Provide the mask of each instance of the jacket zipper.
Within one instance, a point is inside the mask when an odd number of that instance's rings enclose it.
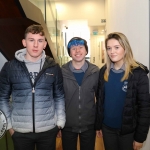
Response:
[[[36,78],[34,82],[34,85],[31,80],[32,79],[30,79],[32,86],[32,111],[33,125],[33,133],[35,133],[35,87],[36,83],[44,71],[45,70],[41,70]]]
[[[32,91],[32,110],[33,124],[33,133],[35,133],[35,108],[34,110],[35,107],[34,102],[35,94],[35,90],[33,86]]]
[[[81,108],[82,110],[81,105],[81,86],[79,86],[79,132],[80,134],[82,132],[81,125],[82,127],[81,118],[82,120],[81,115]],[[90,75],[86,76],[86,78],[84,77],[82,81],[82,84],[80,85],[82,85],[85,79],[92,74],[88,74]]]
[[[80,129],[81,125],[81,96],[80,98],[81,94],[80,96],[81,92],[80,89],[81,91],[81,87],[79,85],[79,133],[81,133],[81,127]]]
[[[34,95],[35,91],[35,87],[34,89],[35,85],[34,83],[34,86],[30,77],[30,75],[26,66],[25,63],[21,63],[21,64],[25,69],[27,76],[29,76],[29,80],[31,84],[32,88],[32,117],[33,121],[32,119],[33,123],[33,134],[35,131],[35,115],[34,112],[35,114],[34,107],[34,101],[35,93]]]
[[[42,74],[46,69],[40,71],[36,79],[35,80],[34,84],[33,84],[31,79],[30,76],[30,75],[26,66],[24,62],[23,65],[21,62],[21,65],[25,68],[27,75],[28,77],[29,75],[29,79],[32,87],[32,111],[33,125],[33,133],[35,133],[35,103],[34,105],[35,99],[35,87],[36,83]]]

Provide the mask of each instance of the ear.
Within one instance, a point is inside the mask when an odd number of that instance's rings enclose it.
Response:
[[[44,49],[45,49],[47,44],[46,40],[45,42],[43,50]]]
[[[23,46],[26,47],[26,42],[24,38],[22,41]]]

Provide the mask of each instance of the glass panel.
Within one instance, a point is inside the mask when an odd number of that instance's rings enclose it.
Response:
[[[50,37],[52,41],[54,47],[56,51],[56,53],[58,57],[60,65],[62,65],[62,58],[64,54],[63,53],[64,46],[63,45],[63,37],[60,29],[60,25],[58,19],[57,12],[55,4],[56,3],[52,0],[46,0],[40,1],[34,0],[30,0],[30,2],[31,2],[39,8],[40,8],[42,12],[45,19],[46,24],[51,37]]]
[[[60,24],[58,20],[57,10],[56,9],[55,2],[52,0],[46,0],[40,1],[34,0],[30,0],[30,2],[31,2],[38,7],[41,11],[44,17],[48,30],[50,34],[50,37],[52,41],[54,47],[56,51],[57,56],[58,56],[60,66],[61,65],[65,63],[63,63],[64,61],[63,62],[64,53],[64,49],[63,34],[61,31],[60,26]]]

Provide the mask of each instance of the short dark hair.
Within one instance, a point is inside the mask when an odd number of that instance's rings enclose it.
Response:
[[[40,34],[41,36],[45,36],[45,33],[43,27],[40,25],[32,24],[34,25],[30,25],[25,31],[25,35],[24,35],[26,39],[27,34],[29,33],[36,34]]]
[[[69,56],[70,56],[70,48],[69,44],[73,41],[75,40],[79,41],[81,40],[85,43],[82,45],[84,45],[87,52],[88,54],[88,50],[87,41],[85,39],[78,37],[73,37],[68,43],[67,48]]]

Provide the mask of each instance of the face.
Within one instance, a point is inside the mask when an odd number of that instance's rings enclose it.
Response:
[[[115,39],[110,39],[109,41],[108,39],[107,46],[107,52],[108,56],[112,62],[117,64],[120,65],[118,64],[122,65],[124,63],[124,59],[125,51],[118,41]]]
[[[36,34],[28,33],[25,39],[22,40],[23,46],[26,47],[27,51],[26,55],[26,59],[34,62],[35,61],[36,61],[41,58],[41,55],[43,50],[46,46],[47,42],[45,41],[45,37],[40,35],[41,34]]]
[[[77,62],[84,62],[85,61],[85,57],[87,53],[87,52],[84,45],[79,45],[77,46],[72,46],[70,49],[70,56],[72,57],[72,61]]]

